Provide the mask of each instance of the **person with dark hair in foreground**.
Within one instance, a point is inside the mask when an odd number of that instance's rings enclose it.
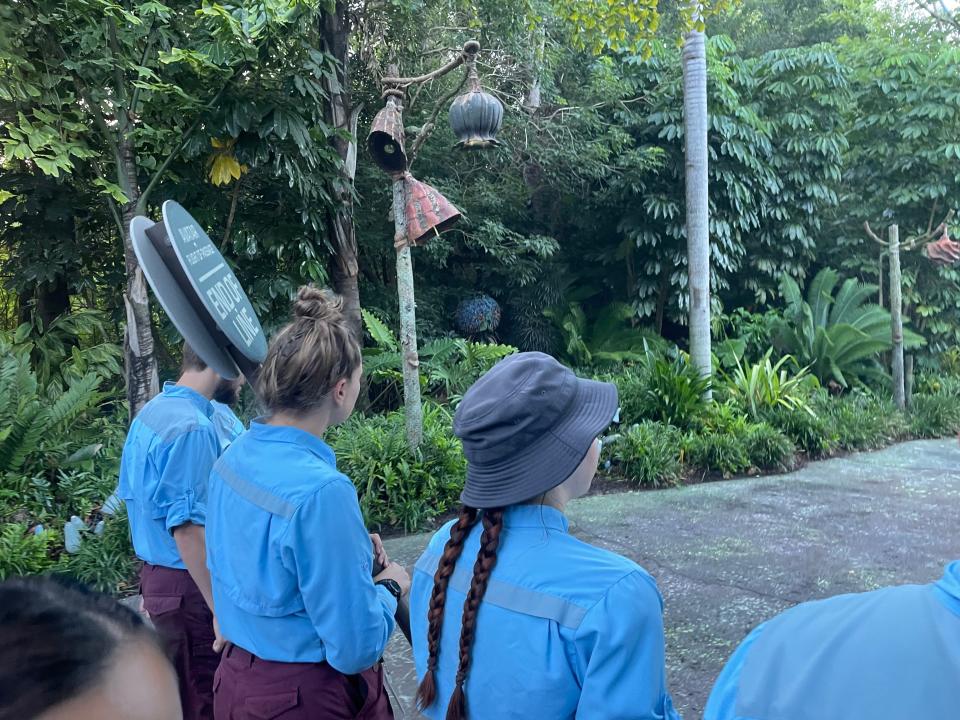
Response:
[[[380,660],[392,631],[398,600],[409,590],[409,578],[401,566],[389,563],[379,538],[366,533],[354,483],[337,469],[334,451],[322,440],[328,428],[345,421],[353,411],[360,388],[362,368],[361,349],[342,312],[342,299],[316,288],[303,287],[293,304],[293,319],[273,339],[256,380],[257,395],[265,413],[223,453],[210,475],[207,555],[218,618],[229,642],[215,677],[215,709],[218,720],[353,718],[382,720],[393,717]],[[374,553],[385,568],[376,578],[372,576]]]
[[[156,637],[137,613],[109,598],[63,580],[44,577],[11,578],[0,584],[0,720],[178,720],[182,717],[176,676]]]
[[[213,717],[213,681],[222,642],[217,635],[209,573],[206,566],[205,530],[207,491],[210,471],[222,449],[214,424],[214,409],[210,401],[215,395],[239,387],[239,380],[224,380],[185,344],[182,374],[176,383],[165,383],[162,393],[150,400],[132,422],[123,449],[117,495],[126,505],[134,549],[144,563],[140,576],[143,605],[161,636],[169,646],[179,678],[184,717],[188,720],[208,720]]]
[[[412,641],[419,684],[418,705],[429,718],[488,720],[544,718],[679,720],[666,688],[662,600],[653,578],[634,562],[571,537],[564,511],[567,501],[587,493],[599,464],[601,435],[615,419],[619,407],[616,386],[579,378],[548,355],[523,352],[503,360],[469,389],[455,413],[454,432],[462,441],[468,467],[460,514],[434,536],[416,566],[411,594]]]

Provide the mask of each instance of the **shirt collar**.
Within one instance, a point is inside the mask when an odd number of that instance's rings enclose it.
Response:
[[[505,509],[503,522],[505,527],[524,528],[551,529],[566,533],[568,529],[568,521],[565,515],[555,508],[545,505],[515,505]]]
[[[942,593],[941,597],[945,604],[955,613],[960,614],[960,559],[947,565],[944,575],[935,585],[938,590]]]
[[[166,381],[163,386],[163,395],[169,397],[175,397],[187,399],[198,409],[202,411],[207,417],[213,416],[213,408],[211,401],[196,391],[188,387],[179,385],[170,381]]]
[[[289,443],[304,446],[328,464],[336,468],[336,458],[334,452],[324,441],[312,434],[298,428],[290,426],[271,425],[264,423],[265,417],[261,417],[253,420],[250,424],[249,432],[256,438],[269,442],[276,442]]]

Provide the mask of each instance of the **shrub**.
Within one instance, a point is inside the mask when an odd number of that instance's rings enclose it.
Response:
[[[814,408],[815,412],[822,415],[830,428],[839,448],[848,451],[875,449],[883,447],[902,436],[903,418],[891,401],[878,398],[869,393],[857,391],[846,395],[834,398],[821,397]]]
[[[649,419],[658,421],[684,429],[688,429],[700,421],[707,409],[707,402],[704,397],[711,384],[710,379],[702,377],[699,372],[681,352],[672,360],[649,351],[641,364],[640,378],[643,383],[634,396],[635,409],[632,405],[631,410],[636,413],[632,420]]]
[[[573,365],[588,366],[599,363],[622,363],[626,361],[641,361],[650,349],[665,353],[669,345],[655,331],[634,326],[637,315],[636,310],[630,305],[623,303],[611,303],[600,310],[591,324],[579,302],[569,302],[564,306],[546,310],[544,314],[553,320],[563,339],[564,350],[562,360]]]
[[[791,354],[824,384],[834,382],[845,389],[870,380],[880,380],[885,375],[878,361],[879,353],[891,347],[889,311],[867,301],[876,295],[877,286],[861,284],[855,279],[846,280],[834,297],[839,277],[835,270],[824,268],[810,282],[805,302],[796,281],[787,275],[782,276],[780,287],[787,304],[783,318],[776,326],[776,340],[778,347]],[[923,338],[904,328],[904,346],[915,349],[923,344]]]
[[[950,375],[939,376],[933,375],[920,375],[917,379],[915,390],[916,394],[937,395],[942,395],[960,399],[960,375],[956,376]]]
[[[684,474],[681,461],[682,443],[682,435],[677,428],[657,422],[645,421],[630,427],[617,437],[616,442],[604,447],[604,454],[612,460],[616,467],[618,474],[642,487],[659,487],[677,485]]]
[[[759,420],[764,411],[778,407],[800,410],[812,414],[808,402],[811,390],[816,387],[817,381],[803,368],[791,375],[786,365],[793,362],[793,358],[787,354],[775,363],[771,362],[772,347],[764,355],[760,361],[750,364],[744,364],[736,358],[732,373],[725,375],[726,393],[755,421]]]
[[[454,505],[462,487],[466,471],[466,462],[458,439],[452,433],[452,417],[443,407],[428,403],[424,408],[424,435],[422,445],[412,455],[406,444],[404,414],[400,412],[365,417],[356,415],[343,425],[333,429],[329,436],[329,441],[337,456],[338,466],[357,486],[365,519],[369,525],[402,527],[409,532],[419,528]]]
[[[909,431],[911,436],[921,438],[932,438],[948,436],[960,432],[960,401],[957,397],[946,394],[922,394],[913,396],[911,405],[908,411]]]
[[[516,348],[506,345],[479,343],[457,338],[441,338],[427,343],[419,350],[421,386],[424,391],[431,393],[439,400],[456,402],[476,380],[500,360],[517,352]],[[367,331],[377,346],[364,349],[364,362],[367,375],[371,381],[385,383],[390,388],[398,389],[402,382],[402,355],[399,341],[388,327],[377,317],[364,309],[362,313]]]
[[[785,470],[793,464],[795,448],[791,440],[778,430],[765,423],[751,422],[733,402],[713,404],[704,419],[702,430],[687,435],[686,448],[689,462],[702,469],[720,472],[725,477],[746,472],[752,469],[765,470]]]
[[[54,565],[54,559],[51,555],[51,545],[55,543],[57,535],[54,531],[47,530],[37,533],[32,532],[26,523],[10,523],[0,526],[0,580],[16,575],[39,574],[48,570]]]
[[[796,449],[791,440],[777,429],[764,422],[752,424],[749,428],[745,440],[748,455],[752,466],[761,470],[768,470],[787,471],[794,465]]]
[[[837,449],[837,439],[833,429],[822,412],[818,413],[782,407],[774,407],[761,412],[762,420],[781,432],[792,441],[794,445],[813,459],[828,457]]]
[[[86,529],[82,534],[82,541],[76,554],[61,554],[59,570],[102,592],[117,594],[126,594],[135,587],[135,571],[137,563],[134,554],[125,509],[121,509],[116,516],[105,518],[101,535]]]
[[[689,463],[698,468],[720,472],[723,476],[728,478],[734,475],[743,473],[749,470],[751,466],[748,450],[742,435],[711,432],[692,433],[687,436],[685,447],[685,452]]]
[[[647,376],[642,367],[638,365],[624,366],[617,374],[607,374],[595,376],[597,380],[614,383],[617,387],[620,405],[620,419],[623,425],[632,425],[643,421],[646,407],[646,401],[644,395],[647,388]]]

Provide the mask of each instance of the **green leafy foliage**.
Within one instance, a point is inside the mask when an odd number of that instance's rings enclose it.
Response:
[[[692,466],[707,471],[716,471],[726,478],[747,472],[751,466],[749,455],[742,436],[731,434],[707,433],[688,435],[685,450],[688,461]]]
[[[791,440],[778,430],[764,422],[751,422],[733,403],[713,404],[704,419],[702,428],[687,434],[684,447],[690,464],[703,470],[717,472],[726,477],[753,471],[781,471],[789,469],[794,463],[795,448]]]
[[[711,385],[710,379],[702,376],[683,353],[679,353],[672,360],[650,351],[644,358],[642,365],[643,386],[637,396],[630,404],[637,407],[638,417],[660,421],[684,429],[691,427],[702,417],[708,404],[704,396]]]
[[[913,395],[908,412],[908,431],[911,436],[921,438],[935,438],[956,435],[960,430],[960,398],[945,393]]]
[[[0,459],[0,473],[48,471],[55,468],[73,452],[83,447],[84,435],[75,431],[89,423],[91,413],[103,398],[98,391],[99,377],[91,373],[69,383],[63,393],[55,383],[45,387],[39,384],[26,356],[21,353],[7,353],[0,360]]]
[[[792,441],[780,431],[764,422],[752,424],[747,433],[746,438],[747,452],[753,467],[762,470],[786,471],[792,468],[795,456],[796,449]]]
[[[847,451],[868,450],[880,448],[903,436],[904,420],[891,401],[878,398],[869,392],[855,392],[848,395],[835,398],[821,398],[814,408],[818,415],[822,415],[832,430],[838,448]]]
[[[50,569],[55,564],[50,552],[51,547],[56,541],[56,533],[48,530],[38,533],[31,532],[25,523],[9,523],[0,525],[0,581],[15,575],[40,574]]]
[[[35,315],[30,322],[21,324],[12,334],[12,352],[28,354],[40,385],[49,388],[50,392],[62,391],[65,384],[80,381],[91,372],[101,379],[116,382],[123,374],[121,347],[108,340],[110,330],[108,318],[98,310],[80,309],[57,317],[45,328],[41,319]]]
[[[443,338],[426,343],[419,351],[421,386],[439,399],[456,403],[474,382],[500,360],[516,352],[516,348],[505,345],[472,342],[461,338]],[[373,382],[384,382],[395,389],[402,382],[400,342],[382,320],[368,310],[361,310],[365,326],[375,345],[364,349],[364,366],[369,379]]]
[[[814,460],[830,456],[837,448],[837,439],[834,429],[825,417],[822,410],[818,413],[800,409],[777,406],[764,410],[761,414],[761,419],[769,425],[777,429],[792,441],[797,448]]]
[[[750,418],[755,421],[760,420],[764,411],[778,407],[783,407],[789,410],[800,410],[813,414],[808,403],[809,394],[817,385],[816,379],[809,375],[804,367],[790,374],[790,366],[794,361],[790,355],[784,356],[774,364],[771,359],[773,349],[769,349],[758,363],[744,365],[737,359],[732,373],[726,377],[726,393],[746,411]]]
[[[102,533],[98,535],[88,529],[82,533],[82,540],[77,554],[61,554],[58,571],[68,574],[101,592],[123,595],[128,594],[136,587],[135,582],[136,562],[126,515],[125,507],[114,517],[105,518]]]
[[[843,154],[847,147],[843,114],[849,100],[848,72],[829,47],[813,47],[771,52],[749,61],[738,57],[730,40],[714,36],[708,40],[708,78],[711,94],[709,134],[711,289],[726,306],[768,301],[776,294],[776,283],[782,275],[802,276],[813,259],[824,211],[837,203]],[[683,321],[687,308],[686,277],[686,244],[682,194],[684,167],[681,65],[673,48],[657,48],[649,61],[627,60],[624,69],[645,104],[617,113],[617,119],[638,144],[657,146],[667,157],[657,172],[623,173],[603,196],[601,208],[619,218],[617,229],[623,239],[619,256],[632,262],[633,292],[640,315]]]
[[[562,357],[573,365],[583,367],[601,363],[619,363],[643,360],[649,348],[664,349],[665,343],[657,334],[635,326],[636,312],[631,306],[623,303],[611,303],[601,309],[591,324],[580,303],[571,302],[564,308],[549,309],[544,313],[554,320],[564,339],[564,352]]]
[[[683,479],[683,468],[681,460],[682,446],[682,433],[675,427],[657,422],[645,421],[628,428],[616,437],[616,441],[604,445],[604,455],[612,461],[617,474],[642,487],[656,488],[676,485]]]
[[[782,320],[777,325],[776,343],[781,349],[791,354],[824,384],[833,383],[845,389],[870,380],[877,381],[885,376],[879,362],[879,353],[891,347],[890,313],[867,300],[876,295],[877,288],[852,278],[845,280],[835,296],[834,291],[840,276],[836,271],[826,267],[811,280],[805,301],[795,280],[786,276],[781,280],[781,292],[787,303]],[[923,339],[905,328],[904,347],[913,348],[921,346]]]
[[[416,530],[453,507],[462,488],[466,471],[466,463],[459,441],[452,434],[452,419],[448,410],[440,406],[429,404],[424,407],[424,439],[419,449],[411,455],[406,442],[404,416],[402,411],[366,417],[356,415],[343,425],[330,431],[329,441],[337,456],[339,469],[352,479],[358,489],[361,506],[367,525],[401,527],[408,531]]]
[[[940,32],[921,19],[909,18],[860,42],[844,44],[841,59],[851,70],[851,88],[856,102],[849,118],[850,151],[845,162],[844,183],[831,240],[823,245],[825,261],[863,278],[887,274],[889,262],[878,263],[878,246],[865,236],[863,221],[869,221],[876,232],[886,235],[886,225],[898,224],[901,241],[924,232],[941,221],[960,193],[960,143],[960,52],[955,42],[941,41]],[[960,343],[960,267],[934,265],[919,251],[902,253],[905,315],[928,341],[926,352],[933,359],[942,351]]]

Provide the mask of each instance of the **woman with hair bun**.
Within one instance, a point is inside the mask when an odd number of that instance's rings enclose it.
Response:
[[[633,561],[571,537],[563,511],[567,501],[588,492],[600,459],[600,436],[614,420],[618,407],[617,389],[611,384],[581,379],[548,355],[523,352],[503,360],[469,389],[457,410],[453,430],[462,441],[468,467],[460,514],[434,536],[416,566],[411,594],[411,629],[419,686],[417,702],[426,717],[464,720],[545,718],[679,720],[666,687],[661,596],[652,577]]]
[[[366,534],[354,484],[336,468],[335,454],[323,440],[325,430],[349,418],[358,396],[362,369],[360,348],[341,311],[341,299],[326,291],[304,286],[293,304],[293,319],[273,339],[255,385],[264,414],[226,450],[211,472],[207,517],[207,545],[215,605],[223,636],[229,640],[214,681],[215,716],[220,720],[393,717],[384,684],[380,659],[393,630],[397,601],[409,590],[409,577],[399,565],[388,562],[378,537]],[[372,577],[374,550],[385,570]]]

